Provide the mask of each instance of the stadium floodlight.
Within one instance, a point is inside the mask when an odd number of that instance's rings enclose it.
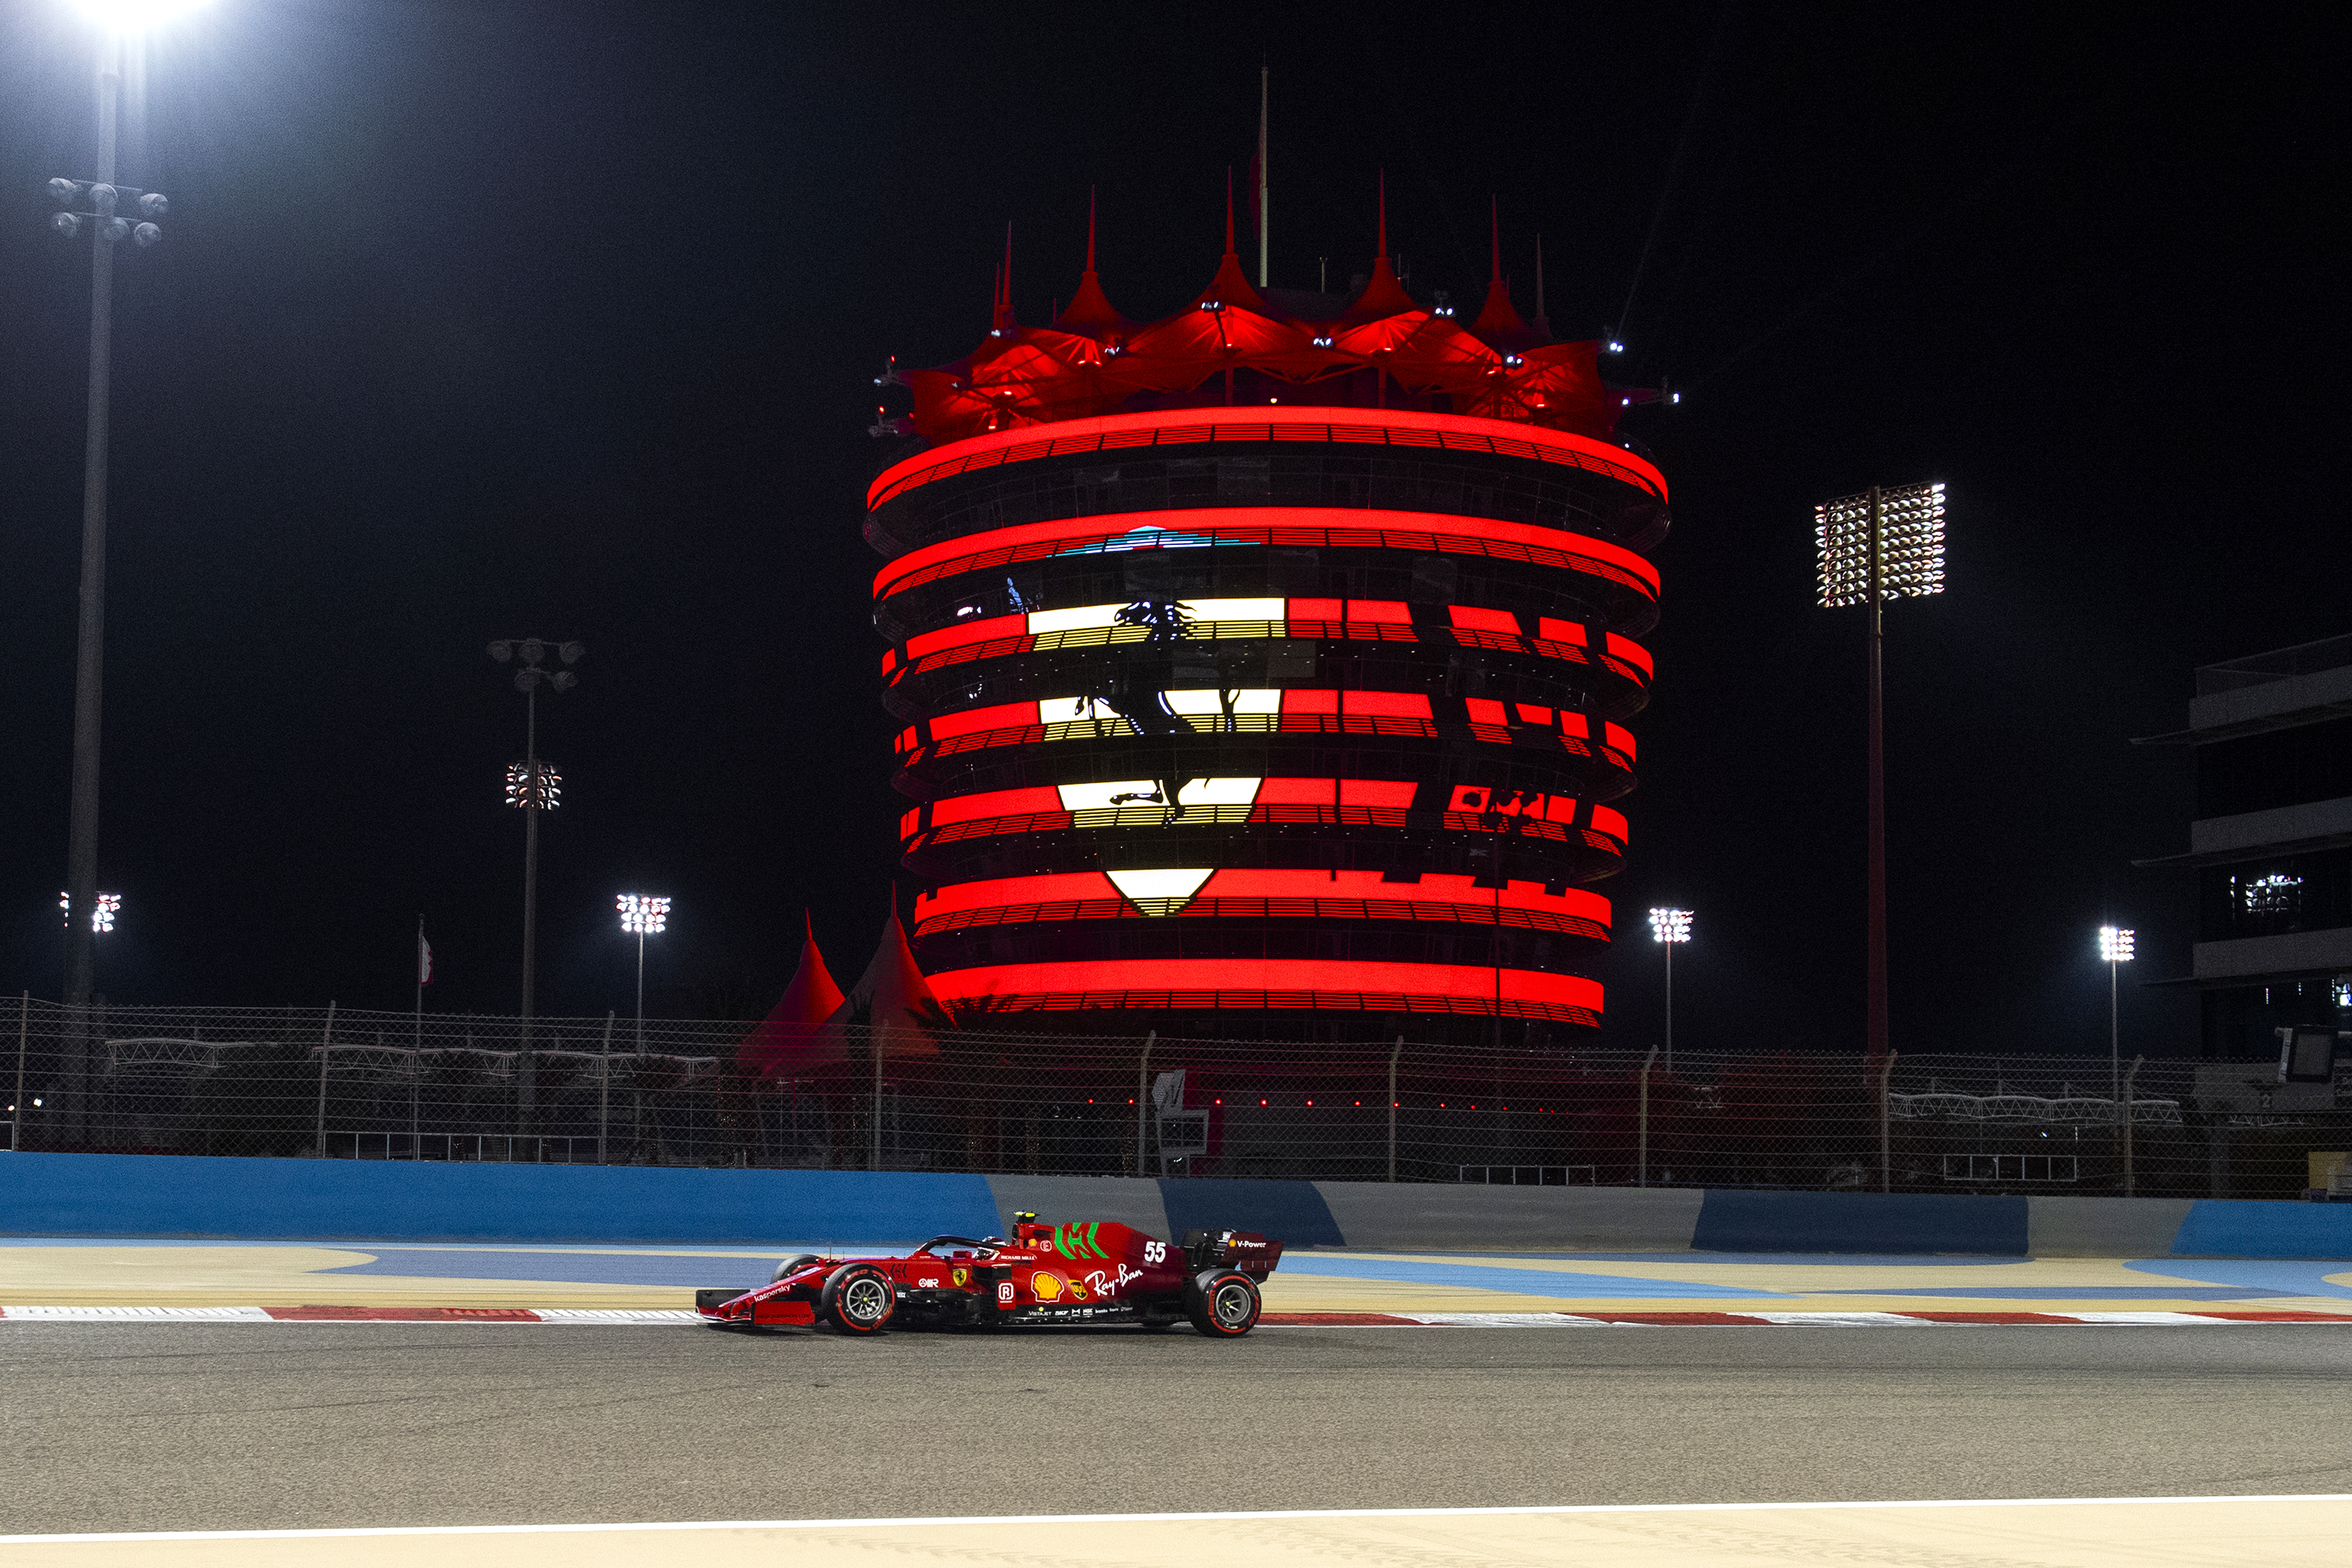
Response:
[[[1874,581],[1880,600],[1943,592],[1945,570],[1945,485],[1934,483],[1871,491],[1822,503],[1815,508],[1819,603],[1832,608],[1870,601]]]
[[[114,928],[114,919],[121,905],[121,894],[102,892],[96,894],[90,925],[92,933],[110,933]],[[60,893],[60,905],[64,924],[69,931],[72,927],[70,894]]]
[[[514,761],[508,765],[505,791],[507,805],[520,809],[551,810],[561,806],[562,776],[553,764],[544,759]]]
[[[1889,488],[1880,486],[1817,505],[1815,534],[1818,570],[1818,603],[1825,609],[1866,604],[1868,660],[1868,960],[1867,1052],[1872,1062],[1883,1061],[1888,1049],[1884,780],[1883,613],[1886,600],[1941,593],[1945,585],[1945,485],[1932,482]]]
[[[1650,909],[1648,917],[1654,941],[1663,946],[1665,957],[1664,1055],[1666,1071],[1671,1075],[1673,1069],[1672,1022],[1672,956],[1675,946],[1691,940],[1693,914],[1691,910],[1660,906]]]
[[[616,898],[624,931],[634,935],[637,937],[636,1050],[641,1056],[644,1051],[644,977],[645,937],[650,934],[658,934],[666,930],[667,917],[672,902],[671,897],[623,894]]]
[[[2101,961],[2111,966],[2134,960],[2137,936],[2132,929],[2106,925],[2099,928],[2098,942]]]
[[[80,0],[80,9],[97,20],[120,32],[136,33],[201,7],[209,0]]]

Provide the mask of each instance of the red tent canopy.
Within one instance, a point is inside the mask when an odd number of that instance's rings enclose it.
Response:
[[[1120,411],[1140,397],[1150,406],[1223,399],[1225,372],[1244,371],[1296,384],[1320,382],[1372,368],[1381,371],[1320,401],[1385,397],[1391,382],[1414,394],[1449,399],[1455,411],[1610,438],[1623,407],[1653,394],[1607,387],[1599,378],[1595,343],[1549,343],[1517,314],[1500,274],[1499,249],[1486,303],[1468,324],[1416,305],[1398,278],[1386,254],[1384,195],[1379,255],[1364,289],[1336,317],[1296,319],[1280,312],[1250,283],[1233,247],[1229,214],[1226,248],[1213,281],[1187,308],[1155,322],[1130,322],[1111,305],[1095,269],[1091,213],[1087,262],[1075,296],[1049,329],[1024,329],[1013,318],[1007,266],[999,275],[989,337],[962,361],[910,373],[913,432],[937,441]]]
[[[739,1043],[736,1055],[740,1068],[763,1077],[788,1076],[792,1067],[814,1060],[819,1027],[842,1006],[843,993],[830,976],[809,926],[804,931],[804,945],[797,967],[781,1000],[757,1028]]]

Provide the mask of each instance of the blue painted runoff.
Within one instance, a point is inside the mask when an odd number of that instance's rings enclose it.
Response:
[[[2027,1301],[2159,1300],[2232,1301],[2308,1293],[2251,1288],[2238,1289],[2195,1286],[2167,1287],[2100,1285],[2071,1287],[2059,1286],[1954,1288],[1842,1289],[1808,1293],[1825,1295],[1846,1294],[1895,1297],[1923,1297]]]
[[[1995,1197],[1710,1190],[1705,1195],[1694,1235],[1693,1249],[1706,1251],[1967,1254],[2019,1257],[2028,1253],[2029,1200],[2022,1197]]]
[[[1516,1294],[1570,1299],[1612,1298],[1647,1299],[1786,1298],[1782,1292],[1683,1281],[1592,1274],[1316,1254],[1295,1256],[1286,1254],[1278,1266],[1278,1273],[1466,1287]]]
[[[2279,1201],[2195,1200],[2168,1249],[2174,1258],[2209,1255],[2242,1258],[2352,1260],[2352,1205]]]
[[[1947,1256],[1900,1254],[1813,1254],[1777,1252],[1729,1253],[1710,1251],[1704,1260],[1706,1264],[1830,1267],[1899,1266],[1906,1267],[1987,1267],[2027,1263],[2034,1260],[2023,1257]],[[1495,1252],[1481,1250],[1475,1256],[1484,1258],[1591,1262],[1686,1263],[1694,1260],[1688,1250]],[[1423,1251],[1408,1249],[1382,1249],[1379,1251],[1427,1255]]]
[[[2129,1262],[2125,1266],[2135,1271],[2221,1285],[2242,1286],[2281,1294],[2322,1297],[2352,1298],[2352,1261],[2337,1260],[2307,1261],[2230,1260],[2146,1260]],[[2331,1273],[2346,1277],[2347,1283],[2335,1283],[2325,1278]]]
[[[1236,1229],[1259,1233],[1289,1248],[1345,1245],[1343,1236],[1320,1191],[1310,1181],[1160,1178],[1158,1183],[1173,1239],[1181,1243],[1186,1230]]]
[[[984,1176],[887,1173],[494,1165],[31,1153],[0,1159],[0,1230],[19,1234],[548,1241],[753,1242],[775,1239],[922,1238],[939,1232],[988,1233],[999,1221]]]

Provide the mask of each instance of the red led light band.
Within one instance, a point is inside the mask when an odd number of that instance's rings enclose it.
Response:
[[[1387,883],[1379,872],[1232,867],[1209,873],[1193,892],[1181,897],[1129,897],[1103,872],[1053,873],[954,883],[918,896],[915,907],[918,936],[980,925],[1113,918],[1288,918],[1399,920],[1492,924],[1607,940],[1611,912],[1607,898],[1580,887],[1549,894],[1538,883],[1517,882],[1502,891],[1476,887],[1466,874],[1432,873],[1412,883]]]
[[[1101,960],[1009,965],[946,971],[928,977],[932,991],[950,1009],[971,1008],[975,1013],[1101,1007],[1235,1009],[1325,1009],[1339,1010],[1418,1011],[1494,1015],[1499,999],[1504,1016],[1558,1018],[1564,1021],[1597,1022],[1602,1005],[1602,987],[1591,978],[1517,969],[1379,961],[1222,958]]]
[[[1381,549],[1477,556],[1520,561],[1604,578],[1654,600],[1660,591],[1657,570],[1646,559],[1618,545],[1562,530],[1496,519],[1384,509],[1304,507],[1144,511],[1021,524],[940,541],[907,553],[882,568],[873,582],[877,600],[947,577],[1068,553],[1094,552],[1140,529],[1238,545]]]
[[[900,649],[888,650],[882,655],[882,672],[895,682],[908,674],[973,660],[1076,645],[1072,632],[1031,634],[1024,615],[964,619],[909,637]],[[1280,622],[1201,622],[1196,635],[1228,634],[1419,642],[1405,605],[1386,601],[1292,598],[1285,601],[1286,616]],[[1453,641],[1458,645],[1526,653],[1590,664],[1584,625],[1541,618],[1539,637],[1523,636],[1514,612],[1470,606],[1448,605]],[[1602,660],[1615,674],[1646,686],[1652,660],[1644,648],[1615,632],[1605,632],[1608,650]],[[1086,645],[1145,640],[1145,628],[1081,628],[1093,635]]]
[[[1487,925],[1604,941],[1609,934],[1606,926],[1589,920],[1504,905],[1499,911],[1486,904],[1393,900],[1223,898],[1198,895],[1168,917],[1148,916],[1122,898],[1001,905],[921,918],[913,934],[918,939],[967,928],[1111,918],[1368,920]]]
[[[1665,481],[1656,467],[1621,447],[1569,433],[1465,416],[1406,411],[1348,410],[1345,422],[1332,422],[1328,411],[1307,408],[1253,410],[1246,413],[1193,410],[1095,416],[973,436],[907,459],[887,469],[868,488],[869,512],[922,484],[980,468],[1055,456],[1155,445],[1195,444],[1209,442],[1328,442],[1434,447],[1533,459],[1595,473],[1643,490],[1664,503],[1668,497]]]

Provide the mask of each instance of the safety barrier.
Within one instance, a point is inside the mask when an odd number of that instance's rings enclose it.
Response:
[[[1226,1228],[1258,1230],[1295,1246],[1388,1250],[1955,1254],[1992,1256],[2214,1257],[2352,1260],[2352,1206],[2257,1201],[1762,1192],[1555,1186],[689,1169],[30,1154],[0,1155],[0,1235],[647,1243],[869,1243],[910,1241],[935,1233],[1005,1234],[1015,1213],[1119,1220],[1157,1235]]]

